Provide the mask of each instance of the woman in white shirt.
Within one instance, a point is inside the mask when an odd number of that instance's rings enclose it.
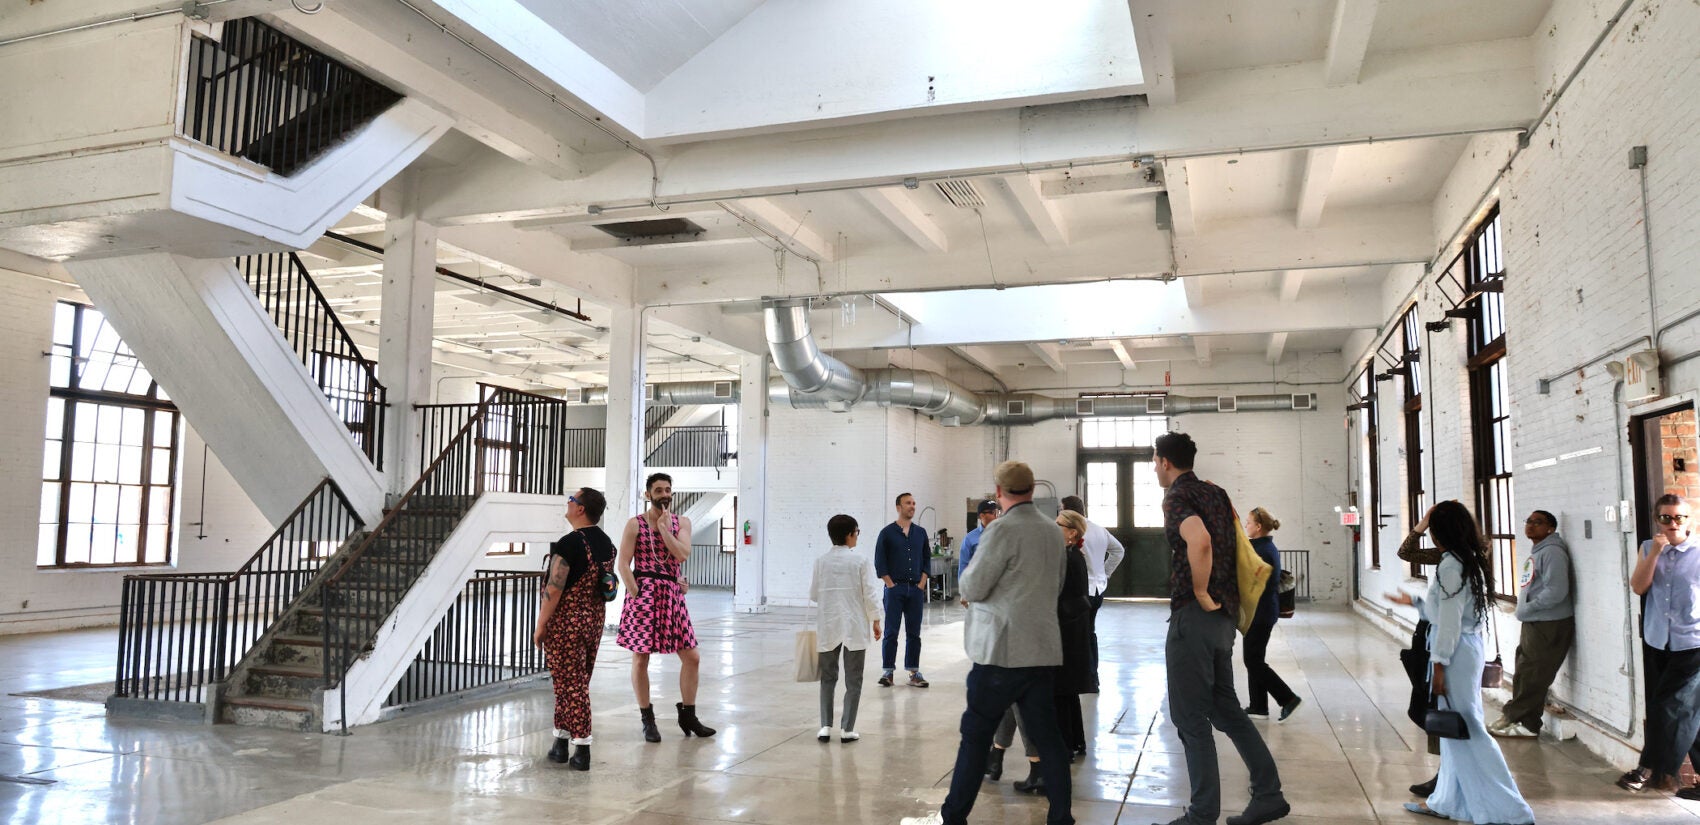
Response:
[[[1416,599],[1404,594],[1389,594],[1392,602],[1415,605],[1432,626],[1430,641],[1430,690],[1447,700],[1439,706],[1460,712],[1470,733],[1467,739],[1441,739],[1441,763],[1435,790],[1424,803],[1406,803],[1405,808],[1414,813],[1466,822],[1528,825],[1534,822],[1533,812],[1521,795],[1499,748],[1484,726],[1480,684],[1486,656],[1480,633],[1489,616],[1494,581],[1486,547],[1473,515],[1458,501],[1446,501],[1434,506],[1415,529],[1418,534],[1426,531],[1444,554],[1432,575],[1425,596]]]
[[[860,738],[855,727],[866,649],[881,638],[880,618],[884,610],[877,595],[872,559],[854,553],[860,531],[854,517],[840,514],[832,517],[827,526],[833,547],[815,561],[809,597],[817,604],[817,647],[820,675],[820,704],[822,725],[817,734],[818,741],[829,741],[832,730],[835,689],[842,659],[845,680],[844,708],[840,732],[841,742],[853,742]]]

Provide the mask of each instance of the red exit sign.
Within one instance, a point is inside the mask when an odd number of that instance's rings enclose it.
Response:
[[[1356,512],[1342,512],[1340,515],[1340,524],[1343,526],[1358,526],[1360,522],[1360,514]]]

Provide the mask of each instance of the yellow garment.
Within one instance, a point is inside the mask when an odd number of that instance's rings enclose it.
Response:
[[[1272,566],[1263,560],[1254,549],[1237,516],[1234,520],[1236,569],[1240,599],[1238,622],[1239,629],[1243,634],[1249,629],[1257,610],[1258,604],[1273,570]]]

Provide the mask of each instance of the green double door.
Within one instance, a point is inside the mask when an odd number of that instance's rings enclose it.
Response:
[[[1079,461],[1079,488],[1087,507],[1087,517],[1110,531],[1124,545],[1126,556],[1110,577],[1104,595],[1111,597],[1168,597],[1169,552],[1162,528],[1162,489],[1156,480],[1150,448],[1124,448],[1115,450],[1093,451],[1082,450]]]

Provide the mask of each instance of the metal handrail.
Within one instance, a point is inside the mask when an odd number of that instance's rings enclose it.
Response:
[[[532,676],[547,671],[543,651],[532,643],[532,635],[541,602],[544,573],[478,570],[444,615],[384,704],[391,707],[424,701]]]

